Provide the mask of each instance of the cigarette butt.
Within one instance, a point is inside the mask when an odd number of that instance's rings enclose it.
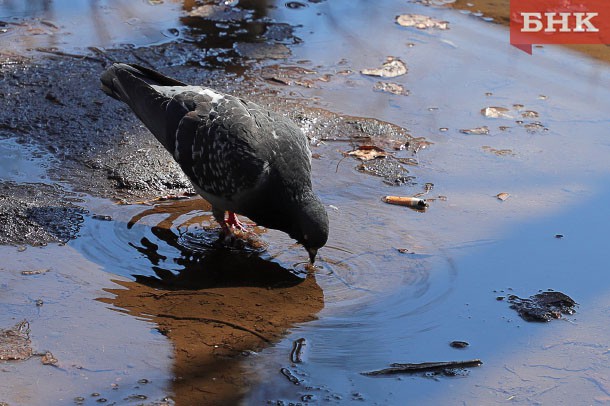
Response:
[[[428,205],[424,199],[414,197],[406,196],[386,196],[381,199],[385,202],[391,204],[404,206],[413,208],[417,208],[422,209],[428,207]]]

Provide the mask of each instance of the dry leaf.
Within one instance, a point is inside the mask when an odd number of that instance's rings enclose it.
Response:
[[[478,127],[470,129],[461,129],[460,132],[464,134],[473,135],[485,135],[489,134],[489,128],[486,126],[481,126],[483,127]]]
[[[347,152],[348,155],[353,156],[363,161],[367,161],[378,158],[383,158],[387,157],[387,153],[382,149],[378,147],[365,145],[366,146],[361,146],[356,149],[352,151]]]
[[[42,357],[41,360],[42,364],[47,365],[55,365],[59,362],[58,361],[53,355],[51,352],[47,351]]]
[[[523,112],[522,111],[521,116],[524,118],[537,118],[539,117],[539,113],[535,111],[531,110],[527,110]]]
[[[510,195],[511,194],[504,192],[502,192],[496,195],[496,196],[499,200],[503,201],[507,200]]]
[[[393,77],[400,76],[406,74],[408,70],[406,64],[398,58],[392,57],[394,56],[389,56],[383,64],[381,68],[362,69],[361,74],[372,76],[387,77]]]
[[[396,17],[396,23],[402,26],[407,27],[414,27],[418,29],[422,29],[435,28],[443,30],[447,30],[449,22],[445,21],[438,20],[427,16],[414,14],[404,14]]]
[[[485,116],[485,117],[494,118],[513,118],[509,112],[509,109],[502,107],[495,107],[491,106],[493,107],[487,107],[481,110],[481,114]]]
[[[409,91],[401,85],[396,83],[386,82],[377,82],[374,86],[373,90],[377,91],[391,93],[396,95],[405,96],[409,96]]]
[[[29,324],[30,323],[25,320],[18,323],[10,329],[0,329],[0,360],[4,361],[11,360],[24,360],[30,358],[32,354],[31,342],[29,336],[30,331]]]

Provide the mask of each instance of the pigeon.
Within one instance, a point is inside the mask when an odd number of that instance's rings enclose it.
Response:
[[[318,250],[327,243],[329,224],[326,209],[312,189],[311,176],[311,154],[306,136],[291,120],[252,102],[205,87],[189,85],[148,68],[133,64],[115,63],[101,75],[102,90],[108,95],[128,105],[155,137],[172,155],[192,184],[196,192],[211,204],[214,218],[221,225],[224,236],[232,236],[232,228],[245,229],[235,214],[244,215],[261,226],[283,231],[306,248],[312,265],[315,261]]]

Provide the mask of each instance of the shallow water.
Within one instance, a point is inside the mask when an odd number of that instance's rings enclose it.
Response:
[[[377,2],[374,8],[365,2],[332,1],[269,9],[269,15],[277,21],[303,25],[295,32],[304,42],[291,48],[292,55],[285,65],[299,65],[330,76],[329,82],[317,81],[313,88],[266,84],[301,103],[349,115],[373,117],[409,128],[413,135],[434,143],[416,154],[418,165],[408,167],[416,185],[395,187],[355,170],[358,162],[341,154],[353,148],[349,143],[329,142],[314,148],[314,185],[329,208],[331,235],[327,248],[322,249],[313,287],[299,287],[305,252],[280,232],[259,230],[256,237],[267,249],[221,250],[211,247],[216,231],[208,228],[210,211],[199,199],[127,206],[83,196],[91,215],[84,220],[79,237],[63,247],[30,248],[17,254],[13,247],[3,247],[3,257],[12,258],[1,266],[12,273],[2,285],[9,300],[3,307],[2,327],[24,317],[39,320],[36,348],[50,348],[64,365],[88,364],[97,371],[77,376],[76,369],[54,370],[43,391],[21,382],[19,395],[5,386],[1,392],[16,404],[45,404],[44,391],[58,405],[62,390],[71,395],[61,400],[96,392],[116,402],[142,392],[153,400],[182,389],[172,378],[170,341],[157,332],[155,310],[123,310],[112,279],[124,282],[130,278],[168,292],[185,288],[247,288],[274,285],[288,286],[287,296],[322,291],[323,303],[299,301],[304,313],[290,315],[290,333],[278,342],[238,362],[238,373],[252,378],[244,404],[310,399],[340,404],[445,404],[548,403],[587,404],[610,399],[606,286],[610,285],[604,266],[610,258],[605,246],[610,144],[607,139],[610,71],[606,66],[561,50],[536,49],[533,57],[509,47],[507,31],[458,12],[389,0]],[[549,288],[564,292],[580,303],[576,314],[547,324],[526,323],[496,297],[512,293],[525,297]],[[475,359],[484,361],[466,376],[433,378],[418,376],[366,377],[361,372],[384,368],[391,363]],[[399,56],[410,68],[406,75],[387,80],[401,84],[411,92],[407,97],[372,91],[377,79],[357,74],[360,69],[380,66],[388,55]],[[21,170],[31,166],[19,157],[19,148],[6,140],[0,147],[15,163],[1,166],[3,178],[31,182],[44,177],[44,168]],[[426,197],[447,196],[447,200],[434,200],[424,214],[381,202],[382,195],[422,193],[426,181],[435,185]],[[395,26],[394,16],[414,12],[450,21],[449,31],[421,31]],[[289,357],[295,339],[306,338],[305,362],[293,364]],[[33,360],[8,366],[12,379],[37,371]],[[506,107],[513,118],[486,119],[479,111],[490,106]],[[43,266],[53,270],[27,284],[18,271]],[[54,288],[41,309],[31,304],[43,281]],[[490,135],[466,135],[459,131],[487,125]],[[459,351],[447,345],[454,340],[469,341],[469,348]],[[301,383],[296,385],[280,372],[284,367]],[[134,389],[142,378],[151,379],[155,384]],[[525,110],[537,111],[538,119],[521,117]],[[289,312],[259,303],[262,311]],[[494,197],[502,191],[511,194],[505,202]],[[117,394],[110,385],[119,382],[125,390]],[[345,68],[356,72],[350,75],[336,74]]]
[[[83,51],[88,47],[108,47],[124,45],[139,46],[165,42],[175,39],[179,34],[176,30],[180,25],[177,20],[181,13],[181,2],[173,1],[150,2],[141,0],[130,2],[111,0],[42,0],[24,1],[5,0],[0,3],[0,38],[3,42],[3,50],[21,53],[28,49],[45,48],[55,48],[63,52]]]

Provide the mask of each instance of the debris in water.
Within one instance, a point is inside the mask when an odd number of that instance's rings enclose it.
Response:
[[[208,20],[217,21],[244,21],[252,18],[253,14],[252,10],[243,9],[237,8],[227,7],[220,5],[206,4],[195,8],[188,12],[188,17],[197,17]]]
[[[34,275],[39,275],[44,274],[50,270],[51,269],[38,269],[34,270],[29,270],[21,271],[21,275],[27,276]]]
[[[535,111],[531,110],[527,110],[523,112],[522,111],[521,116],[524,118],[537,118],[539,117],[539,113]]]
[[[481,109],[481,114],[485,116],[485,117],[494,118],[514,118],[509,114],[509,109],[502,107],[495,107],[491,106],[493,107],[488,107]]]
[[[520,298],[515,295],[510,295],[507,300],[511,304],[510,308],[516,310],[521,317],[527,321],[547,322],[553,319],[560,319],[562,314],[570,315],[575,313],[575,307],[577,304],[572,298],[560,292],[552,291],[547,291],[525,298]]]
[[[32,354],[31,342],[29,337],[30,329],[28,320],[23,320],[11,328],[6,330],[0,329],[0,360],[4,361],[9,360],[24,360],[30,358]]]
[[[363,375],[369,376],[390,375],[401,373],[439,372],[448,375],[455,375],[453,369],[461,369],[482,366],[482,361],[478,359],[474,359],[472,360],[463,361],[443,362],[408,363],[407,364],[395,363],[391,364],[389,368],[373,371],[360,373]]]
[[[300,385],[300,380],[287,368],[281,368],[280,371],[289,381],[296,385]]]
[[[294,9],[298,9],[302,8],[307,7],[307,5],[303,3],[295,1],[291,1],[284,4],[287,8]]]
[[[255,42],[251,43],[241,42],[236,42],[232,48],[241,56],[245,58],[256,59],[284,59],[290,56],[291,54],[290,48],[283,44],[279,43],[275,43]]]
[[[432,18],[427,16],[414,14],[404,14],[396,17],[396,23],[404,27],[414,27],[418,29],[422,29],[435,28],[443,30],[448,30],[449,21],[443,21]]]
[[[112,221],[112,217],[109,215],[97,215],[97,214],[92,216],[93,219],[104,221]]]
[[[399,186],[411,183],[414,177],[408,175],[408,170],[395,160],[387,159],[375,159],[373,160],[366,161],[357,167],[357,170],[368,174],[384,178],[384,183],[394,186]]]
[[[401,96],[409,96],[409,91],[399,84],[390,82],[377,82],[374,86],[374,91],[383,92],[389,93]]]
[[[527,131],[529,133],[534,133],[540,131],[548,131],[548,127],[547,129],[541,122],[537,121],[530,123],[523,125],[523,126]],[[523,124],[522,121],[521,123],[517,123],[519,124]]]
[[[386,60],[383,64],[381,68],[377,68],[365,69],[361,70],[362,74],[371,76],[388,77],[388,78],[400,76],[406,74],[408,71],[406,64],[398,58],[392,56],[388,56]]]
[[[510,149],[496,149],[492,147],[488,146],[482,146],[482,149],[487,152],[492,153],[498,156],[515,156],[515,153]]]
[[[378,158],[384,158],[388,156],[386,152],[382,149],[378,147],[370,145],[364,145],[360,146],[354,150],[347,152],[347,156],[348,155],[352,156],[364,161],[367,161]]]
[[[509,196],[510,198],[510,194],[505,192],[502,192],[496,195],[496,196],[498,200],[504,201],[508,199]]]
[[[285,66],[273,65],[263,69],[263,78],[268,81],[289,86],[296,85],[310,88],[315,87],[315,82],[311,79],[305,78],[306,75],[316,74],[317,72],[313,70],[307,69],[297,66]],[[326,81],[330,80],[330,75],[318,78],[318,80]]]
[[[291,361],[294,363],[302,363],[303,361],[303,356],[304,350],[307,344],[306,339],[304,338],[299,338],[293,342],[293,347],[290,356]]]
[[[555,238],[560,239],[564,237],[564,235],[562,234],[557,234],[556,233]]]
[[[469,343],[464,341],[452,341],[449,345],[454,348],[462,349],[468,347],[469,345]]]
[[[52,353],[48,351],[47,350],[43,356],[42,354],[41,363],[45,365],[56,365],[58,362],[58,360],[54,357]]]
[[[470,129],[460,129],[459,131],[464,134],[471,135],[485,135],[489,134],[489,128],[486,126],[481,126],[483,127],[478,127]]]
[[[426,200],[421,198],[406,196],[384,196],[382,199],[385,203],[404,206],[412,208],[420,209],[424,209],[428,207]]]
[[[417,158],[406,157],[404,158],[395,158],[397,161],[403,164],[412,166],[416,166],[418,165],[418,161]]]

